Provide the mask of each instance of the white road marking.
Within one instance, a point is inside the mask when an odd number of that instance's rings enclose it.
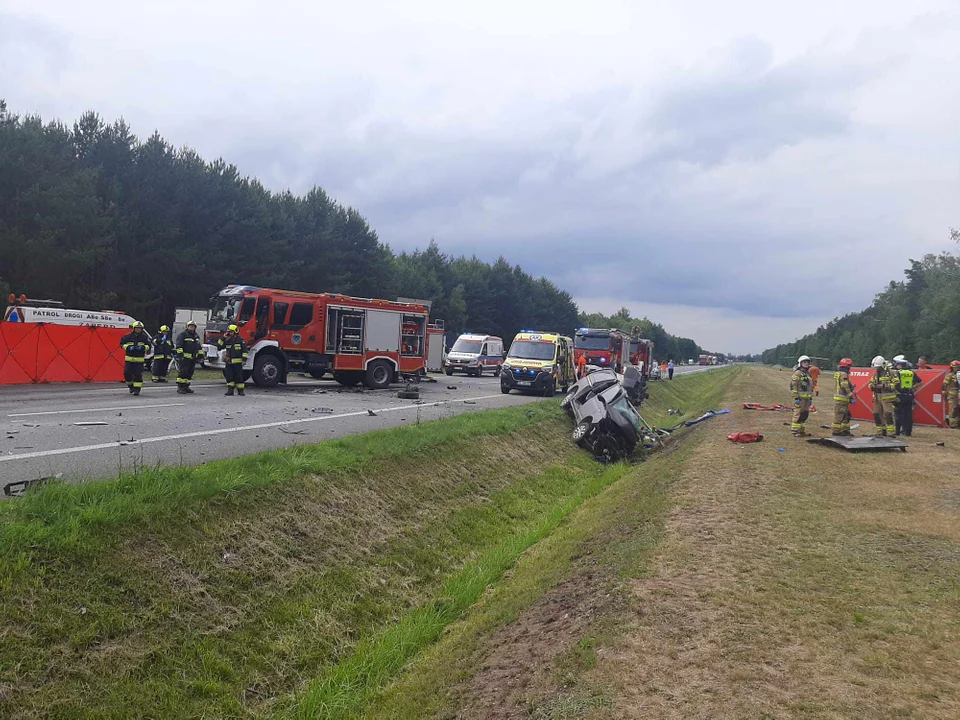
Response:
[[[19,417],[27,417],[66,414],[86,413],[121,410],[129,410],[176,407],[186,405],[186,403],[175,403],[171,404],[164,404],[125,406],[77,409],[69,410],[9,414],[6,416],[12,418]]]
[[[0,462],[5,462],[84,452],[175,440],[212,436],[229,433],[325,421],[358,416],[368,416],[368,410],[362,411],[274,422],[204,431],[200,431],[157,437],[145,438],[131,442],[115,442],[10,455],[0,457]],[[467,400],[478,401],[503,397],[501,393],[491,395],[438,401],[430,403],[414,404],[373,410],[377,413],[393,412],[451,404]]]

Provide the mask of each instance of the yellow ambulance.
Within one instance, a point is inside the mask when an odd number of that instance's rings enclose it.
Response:
[[[563,392],[576,382],[572,338],[553,332],[525,331],[516,334],[504,361],[500,376],[502,393],[507,394],[514,389],[552,397],[558,388]]]

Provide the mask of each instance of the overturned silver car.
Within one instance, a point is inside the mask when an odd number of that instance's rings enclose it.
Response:
[[[642,420],[636,409],[646,397],[646,385],[637,369],[628,365],[622,379],[611,369],[600,369],[589,373],[572,387],[560,404],[574,419],[575,425],[572,436],[575,443],[610,461],[616,461],[632,456],[645,436]]]

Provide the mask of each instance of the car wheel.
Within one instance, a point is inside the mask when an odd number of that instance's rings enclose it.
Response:
[[[577,424],[573,431],[572,436],[573,441],[580,447],[585,447],[590,430],[590,424],[587,422],[582,422]]]
[[[545,385],[544,392],[544,397],[552,397],[555,395],[556,389],[555,381],[551,378],[550,382]]]
[[[254,361],[254,365],[252,377],[255,384],[260,387],[274,387],[279,383],[282,372],[282,367],[280,359],[273,355],[267,355],[257,354]]]
[[[393,367],[387,360],[374,360],[367,368],[364,380],[366,386],[371,389],[384,389],[388,387],[393,379],[394,371]]]
[[[451,367],[447,367],[444,371],[447,376],[452,376],[454,372],[453,368]]]
[[[510,388],[503,385],[501,385],[501,393],[506,395],[510,393]]]
[[[483,369],[481,365],[478,365],[476,369],[474,374],[478,378],[482,376]]]

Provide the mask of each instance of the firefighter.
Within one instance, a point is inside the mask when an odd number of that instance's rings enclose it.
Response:
[[[120,345],[125,352],[124,377],[130,393],[134,395],[139,395],[143,385],[143,373],[146,354],[150,348],[150,341],[144,330],[143,322],[136,321],[131,326],[131,332],[121,338]]]
[[[239,396],[243,396],[245,387],[243,372],[243,366],[249,356],[249,349],[238,333],[238,326],[230,325],[227,331],[217,342],[218,347],[225,351],[224,360],[224,369],[223,373],[227,383],[226,397],[234,395],[234,388]]]
[[[894,412],[899,386],[899,380],[887,361],[881,356],[877,356],[872,360],[871,365],[874,369],[874,374],[869,383],[869,387],[873,393],[873,411],[876,428],[876,436],[880,437],[895,434],[896,430],[894,423]]]
[[[187,323],[186,328],[176,339],[176,351],[178,369],[177,394],[192,394],[195,392],[190,387],[196,364],[199,360],[202,349],[201,339],[196,331],[197,325],[192,320]]]
[[[915,402],[914,389],[922,383],[920,377],[912,370],[911,365],[902,354],[894,357],[894,366],[899,377],[900,386],[897,395],[897,402],[895,410],[895,435],[901,435],[912,436],[914,406]]]
[[[832,424],[832,436],[851,436],[850,425],[851,417],[850,406],[856,403],[855,389],[850,381],[849,372],[854,363],[851,358],[842,358],[838,365],[838,369],[834,375],[835,382],[834,405],[834,420]]]
[[[949,427],[955,429],[960,429],[960,385],[958,385],[958,373],[960,373],[960,361],[955,360],[950,363],[950,371],[945,377],[942,386],[942,392],[944,397],[948,404],[948,409]]]
[[[790,382],[790,388],[793,395],[795,408],[791,426],[792,434],[796,437],[802,437],[810,435],[805,430],[805,423],[808,418],[813,396],[813,381],[809,373],[810,364],[811,362],[809,356],[803,355],[798,358],[798,363]]]
[[[170,328],[165,325],[160,327],[158,335],[154,338],[153,345],[154,355],[152,365],[152,382],[157,383],[166,383],[170,363],[173,357],[174,347],[170,334]]]

